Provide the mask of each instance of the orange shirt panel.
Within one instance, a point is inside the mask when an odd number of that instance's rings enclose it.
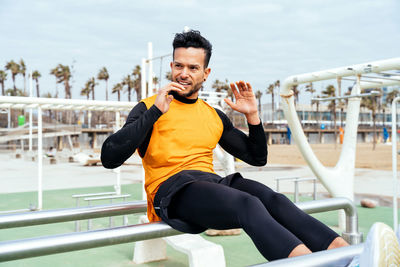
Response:
[[[183,170],[197,170],[214,173],[213,164],[213,150],[220,139],[223,131],[223,124],[218,114],[215,109],[199,98],[195,103],[191,104],[182,103],[174,99],[170,105],[170,109],[158,119],[154,125],[150,141],[145,155],[142,160],[145,171],[145,187],[148,198],[148,216],[150,221],[156,221],[160,220],[155,213],[153,206],[154,197],[161,183],[173,175]],[[153,96],[143,100],[148,110],[154,103],[156,96]]]

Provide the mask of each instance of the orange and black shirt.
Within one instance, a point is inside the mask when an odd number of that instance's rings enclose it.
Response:
[[[229,153],[249,164],[259,166],[265,165],[267,156],[267,149],[266,140],[262,125],[249,125],[249,136],[234,127],[227,116],[221,111],[212,107],[200,99],[187,99],[175,94],[168,111],[164,115],[154,104],[156,95],[143,100],[132,109],[123,128],[106,139],[102,146],[101,157],[104,168],[115,168],[121,165],[138,149],[139,154],[142,158],[143,165],[145,172],[145,189],[147,194],[148,216],[150,221],[159,221],[160,219],[155,213],[153,205],[154,197],[161,184],[173,175],[185,170],[196,170],[205,172],[214,173],[213,164],[213,150],[218,143]]]

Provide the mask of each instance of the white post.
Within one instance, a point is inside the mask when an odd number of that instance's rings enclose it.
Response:
[[[37,113],[38,119],[38,205],[37,210],[41,210],[43,205],[42,192],[42,184],[43,180],[42,169],[43,154],[42,147],[42,110],[40,106],[38,108],[38,115]]]
[[[148,72],[149,70],[148,77],[148,91],[149,95],[153,95],[153,66],[152,62],[153,52],[152,42],[148,42]]]
[[[397,202],[398,190],[397,169],[397,131],[396,127],[397,121],[396,115],[397,117],[397,110],[396,105],[398,100],[399,102],[400,98],[400,97],[397,97],[393,99],[392,104],[392,135],[391,139],[392,143],[392,160],[393,194],[393,228],[395,232],[397,232],[398,226],[398,207]]]
[[[11,108],[9,108],[8,111],[8,129],[12,128],[11,127]]]
[[[121,194],[121,166],[119,167],[117,167],[115,171],[117,175],[117,181],[115,187],[116,194],[119,195]],[[118,111],[116,111],[115,115],[116,123],[116,127],[115,132],[119,130],[121,128],[120,123],[120,112]]]
[[[32,150],[32,127],[33,129],[32,120],[32,108],[30,108],[29,111],[29,151],[31,154]],[[32,71],[30,71],[29,82],[29,95],[31,98],[33,93],[32,80]]]
[[[141,99],[143,99],[147,98],[146,81],[146,69],[147,65],[146,63],[146,59],[142,58],[142,62],[141,79]]]

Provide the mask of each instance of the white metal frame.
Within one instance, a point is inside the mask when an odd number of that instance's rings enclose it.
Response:
[[[397,169],[397,120],[396,116],[397,114],[397,110],[396,105],[399,100],[400,102],[400,97],[395,97],[392,102],[392,133],[391,137],[392,147],[392,166],[393,188],[393,228],[396,233],[397,233],[398,227],[398,207],[397,202],[398,190]]]
[[[359,95],[362,89],[395,85],[400,83],[400,79],[387,79],[377,76],[371,80],[367,81],[361,81],[362,74],[379,73],[385,71],[396,70],[400,70],[400,57],[384,60],[349,66],[330,69],[322,71],[290,76],[283,81],[281,88],[282,107],[297,146],[311,169],[316,176],[331,194],[335,197],[346,197],[352,200],[354,199],[354,183],[356,139],[360,104],[360,97],[351,98],[348,103],[348,108],[343,145],[339,160],[334,168],[328,168],[323,166],[312,150],[308,142],[298,118],[294,104],[294,95],[291,88],[294,85],[332,79],[340,79],[343,77],[355,76],[356,83],[352,90],[351,95]]]
[[[42,141],[43,137],[42,124],[42,110],[79,110],[98,111],[106,111],[115,112],[116,116],[116,130],[120,129],[120,111],[129,111],[138,103],[134,102],[104,101],[89,100],[67,99],[43,98],[27,97],[0,96],[0,108],[17,109],[37,109],[38,127],[38,174],[37,172],[38,180],[38,202],[37,209],[41,210],[43,206],[42,188],[43,182],[43,154]],[[117,181],[115,187],[117,194],[120,194],[121,190],[120,181],[120,171],[118,167],[116,171],[117,175]],[[32,129],[30,128],[30,149],[31,151],[32,137]],[[30,120],[32,120],[32,111],[30,114]],[[32,121],[30,121],[30,127],[32,126]]]

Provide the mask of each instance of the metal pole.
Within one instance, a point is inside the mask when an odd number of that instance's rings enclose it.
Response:
[[[116,194],[119,195],[121,194],[121,166],[115,169],[115,171],[117,175],[117,179],[115,187]],[[115,114],[116,122],[116,128],[115,132],[119,130],[121,128],[120,123],[120,113],[118,110]]]
[[[43,202],[42,192],[43,172],[42,174],[43,160],[42,140],[42,110],[40,106],[38,108],[38,115],[37,113],[38,119],[38,205],[37,209],[40,210],[42,209]]]
[[[148,78],[148,94],[151,95],[153,94],[153,64],[151,58],[152,60],[153,54],[153,49],[152,42],[148,42],[148,71],[149,69]]]
[[[83,220],[91,218],[98,218],[112,216],[145,212],[147,209],[147,201],[134,201],[136,202],[118,203],[110,205],[101,205],[97,206],[73,208],[53,210],[32,212],[26,213],[26,212],[8,215],[0,215],[0,229],[6,229],[16,227],[21,227],[45,224],[63,222],[78,220]]]
[[[296,204],[299,200],[299,190],[298,179],[296,178],[294,182],[294,192],[295,190],[294,194],[295,192],[294,197],[294,201]]]
[[[30,239],[0,242],[0,262],[39,256],[86,249],[111,245],[119,244],[163,237],[181,234],[181,232],[173,229],[165,223],[154,223],[122,227],[84,232],[73,233]]]
[[[314,179],[313,182],[313,192],[314,190],[313,195],[313,200],[317,200],[317,188],[316,179]]]
[[[32,121],[32,108],[30,108],[29,111],[29,152],[32,152],[32,126],[33,128]],[[30,71],[29,80],[29,89],[30,93],[29,96],[32,97],[33,97],[33,93],[32,78],[32,71]],[[32,156],[31,154],[30,156]]]
[[[345,266],[356,256],[361,254],[364,248],[364,244],[357,244],[359,245],[348,246],[329,250],[321,251],[306,255],[278,260],[262,264],[257,265],[253,265],[253,267],[284,267],[289,266],[304,267],[337,266]]]
[[[392,166],[393,188],[393,228],[395,232],[397,232],[398,226],[398,207],[397,202],[398,190],[397,169],[397,117],[396,119],[397,113],[397,103],[400,99],[400,97],[397,97],[393,99],[392,104],[392,137]]]
[[[146,69],[147,65],[146,60],[145,58],[142,58],[142,64],[141,85],[141,99],[143,99],[147,98],[146,81]]]
[[[342,233],[342,237],[350,244],[357,244],[362,242],[362,233],[358,233],[358,219],[357,210],[354,204],[350,199],[342,197],[334,198],[307,202],[303,202],[295,203],[300,209],[309,214],[318,212],[334,210],[343,209],[346,215],[346,223],[345,232]]]

